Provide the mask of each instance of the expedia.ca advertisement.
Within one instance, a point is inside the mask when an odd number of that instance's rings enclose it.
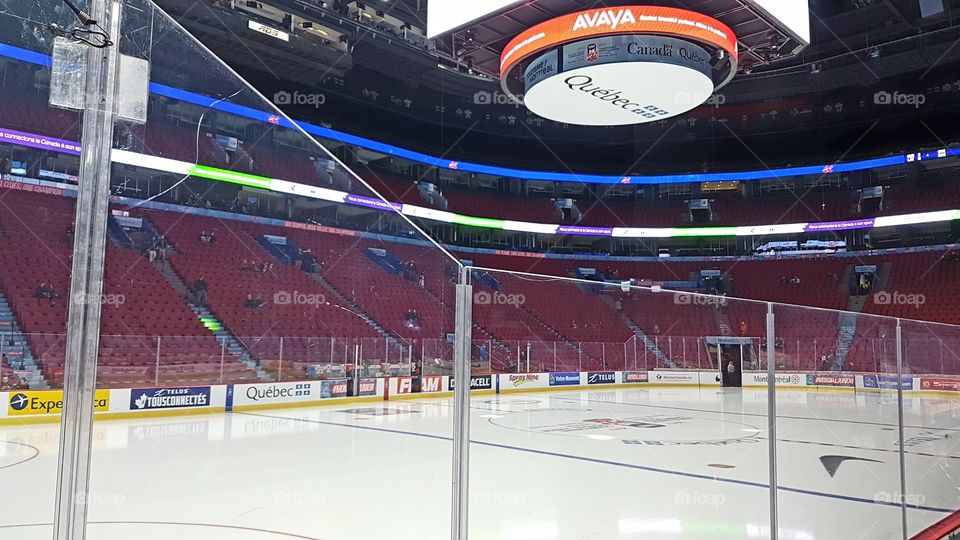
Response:
[[[7,412],[8,416],[27,416],[57,414],[63,413],[63,392],[58,390],[50,391],[15,391],[10,393]],[[109,410],[110,404],[110,390],[97,390],[95,394],[94,412],[105,412]]]

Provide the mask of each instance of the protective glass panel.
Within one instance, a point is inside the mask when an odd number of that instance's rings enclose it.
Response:
[[[95,426],[87,538],[238,537],[422,538],[443,536],[448,529],[445,511],[425,524],[415,520],[399,525],[393,515],[416,515],[425,507],[449,508],[451,409],[443,402],[383,404],[385,395],[400,396],[420,388],[422,374],[451,374],[454,290],[459,262],[430,240],[402,209],[373,190],[389,184],[389,157],[362,155],[338,143],[322,146],[162,11],[146,0],[119,2],[120,31],[111,35],[116,52],[150,64],[146,124],[118,119],[104,136],[112,148],[111,194],[98,365],[98,421]],[[24,374],[32,388],[62,386],[72,230],[79,166],[79,113],[46,107],[52,37],[45,34],[52,22],[69,29],[77,18],[60,2],[0,2],[3,110],[0,129],[29,135],[3,138],[0,153],[4,173],[0,205],[2,364],[3,376]],[[5,498],[0,526],[18,538],[50,538],[58,431],[50,426],[4,429],[0,466],[23,472],[22,482],[44,487],[27,506]],[[137,74],[126,71],[115,74],[124,111],[136,112]],[[371,503],[392,509],[360,524],[342,517]],[[416,487],[416,496],[401,499],[383,491],[380,504],[370,498],[382,484]],[[55,293],[35,298],[41,280]],[[384,457],[411,467],[380,467]],[[234,34],[217,39],[243,46]],[[398,419],[403,429],[383,425]]]
[[[958,407],[956,401],[960,386],[960,327],[932,322],[901,320],[902,379],[904,424],[903,447],[905,470],[902,502],[907,507],[907,525],[911,534],[921,531],[954,512],[958,506],[957,479],[954,465],[960,454],[960,446],[957,442],[957,425]],[[918,288],[909,293],[890,297],[906,317],[912,315],[933,320],[950,320],[950,314],[955,306],[941,298],[935,290]],[[896,382],[895,378],[882,391],[893,395]],[[938,264],[953,265],[948,260]]]
[[[507,264],[515,270],[474,270],[474,324],[486,338],[491,367],[498,379],[496,397],[474,397],[471,502],[471,534],[480,537],[496,535],[512,538],[561,538],[594,535],[605,538],[675,537],[682,538],[765,538],[769,532],[768,456],[766,390],[743,384],[746,368],[755,369],[757,341],[730,333],[729,314],[764,309],[760,304],[689,292],[654,291],[608,278],[609,268],[584,273],[585,262],[560,258],[528,260],[474,255],[477,264]],[[646,266],[610,265],[622,276],[638,275]],[[719,366],[733,358],[745,360],[736,373],[726,374]],[[538,479],[535,483],[516,482],[517,474]],[[558,277],[580,273],[590,279]]]
[[[66,321],[70,301],[75,193],[40,185],[38,179],[53,182],[76,178],[79,168],[77,143],[82,127],[79,113],[50,106],[49,70],[29,57],[28,51],[42,51],[49,56],[55,35],[51,26],[70,27],[77,19],[62,3],[6,0],[0,2],[0,45],[4,53],[0,58],[0,468],[5,483],[29,488],[31,503],[21,502],[11,493],[0,496],[0,536],[23,538],[49,538],[54,514],[58,448],[60,437],[58,418],[62,405]],[[77,6],[87,10],[89,2],[80,1]],[[103,411],[108,404],[103,400],[96,408]]]
[[[879,388],[879,381],[896,380],[896,320],[859,313],[776,304],[772,307],[775,323],[774,351],[776,370],[776,431],[780,537],[802,535],[823,536],[864,534],[901,537],[901,510],[896,500],[899,491],[898,426],[898,406],[895,395]],[[787,294],[801,294],[800,288],[823,290],[825,299],[836,295],[836,284],[821,271],[799,275],[800,283],[786,282],[778,286]]]

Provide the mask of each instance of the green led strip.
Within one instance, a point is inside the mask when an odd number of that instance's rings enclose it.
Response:
[[[216,168],[203,165],[193,165],[189,171],[189,175],[236,184],[270,190],[272,185],[272,180],[266,177],[221,169]]]
[[[453,219],[453,224],[484,228],[504,230],[504,226],[505,220],[454,214]]]

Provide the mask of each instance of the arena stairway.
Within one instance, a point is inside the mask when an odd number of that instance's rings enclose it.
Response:
[[[866,302],[866,298],[862,297],[859,298],[851,297],[850,302],[859,301],[859,308],[858,312],[844,312],[840,314],[838,334],[834,362],[830,369],[838,370],[842,370],[844,366],[852,344],[857,331],[858,317],[858,313]],[[821,365],[821,370],[825,367]]]
[[[626,313],[619,311],[618,313],[621,319],[624,323],[643,344],[646,349],[651,352],[658,361],[658,365],[665,365],[671,368],[677,367],[671,358],[662,351],[655,341],[650,338]],[[608,295],[601,295],[601,300],[616,312],[615,301]]]
[[[392,346],[403,349],[403,346],[397,337],[391,333],[364,311],[354,302],[347,298],[340,290],[327,280],[317,273],[307,273],[308,276],[334,295],[340,305],[344,306],[348,306],[350,310],[372,328]]]
[[[153,265],[190,308],[200,321],[216,338],[219,343],[225,345],[226,351],[233,358],[255,372],[259,380],[266,381],[273,380],[260,365],[247,348],[208,308],[198,305],[193,291],[188,288],[179,275],[168,261],[154,260]]]
[[[0,353],[6,356],[10,367],[19,367],[22,360],[23,370],[29,372],[27,379],[31,389],[46,389],[50,388],[34,358],[26,339],[20,329],[6,296],[0,291],[0,336],[2,340],[0,344]]]
[[[504,343],[501,338],[480,324],[474,319],[472,319],[472,327],[474,332],[472,338],[474,342],[485,339],[491,343],[493,351],[497,353],[498,368],[494,368],[492,359],[491,362],[491,369],[506,370],[514,359],[514,351],[511,347]],[[500,285],[497,280],[485,272],[477,272],[483,276],[480,280],[488,286],[495,285],[494,291],[500,291]],[[451,309],[455,311],[455,306],[451,306],[433,291],[427,288],[423,291],[433,298],[439,304],[447,305]],[[474,288],[480,287],[478,283],[474,280]],[[481,336],[478,336],[478,331]]]
[[[256,373],[259,380],[269,382],[274,380],[272,376],[268,374],[252,356],[244,343],[231,332],[208,308],[189,303],[191,309],[207,329],[211,331],[224,348],[226,353]]]

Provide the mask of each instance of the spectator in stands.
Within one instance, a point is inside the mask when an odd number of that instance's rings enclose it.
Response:
[[[207,283],[205,280],[204,275],[200,274],[202,275],[195,281],[194,288],[197,304],[202,307],[206,306],[208,293]]]
[[[169,245],[164,235],[161,234],[156,237],[154,241],[153,249],[155,250],[155,255],[157,259],[164,262],[167,258],[168,253],[167,253]]]
[[[75,229],[72,223],[68,228],[66,232],[65,240],[67,244],[72,246],[74,242],[75,234]]]
[[[246,259],[245,258],[240,268],[240,271],[253,271],[254,267],[252,262]]]
[[[12,390],[13,386],[10,381],[8,376],[4,375],[1,379],[0,377],[0,391],[7,390]]]
[[[660,328],[658,324],[654,324],[653,331],[653,332],[655,336],[659,336],[661,332]]]
[[[747,324],[745,321],[741,321],[739,327],[741,336],[743,337],[747,336],[748,328]]]
[[[248,294],[247,298],[244,304],[244,307],[256,309],[263,307],[264,303],[262,299],[254,297],[252,294]]]
[[[418,282],[419,288],[424,289],[425,289],[425,275],[420,273]]]
[[[614,303],[614,307],[617,312],[622,312],[623,310],[623,305],[621,300],[617,299]]]
[[[44,281],[35,289],[34,296],[38,301],[38,305],[41,300],[50,300],[51,304],[55,302],[53,301],[60,296],[56,293],[51,285],[49,285]]]
[[[14,387],[14,389],[21,390],[25,390],[29,389],[29,384],[25,377],[20,377],[18,381]]]
[[[212,234],[213,233],[209,234],[204,230],[202,230],[198,237],[199,241],[203,242],[204,243],[211,243],[212,241]]]
[[[406,328],[413,330],[420,330],[420,317],[416,310],[411,309],[407,311],[405,315],[406,323]]]

